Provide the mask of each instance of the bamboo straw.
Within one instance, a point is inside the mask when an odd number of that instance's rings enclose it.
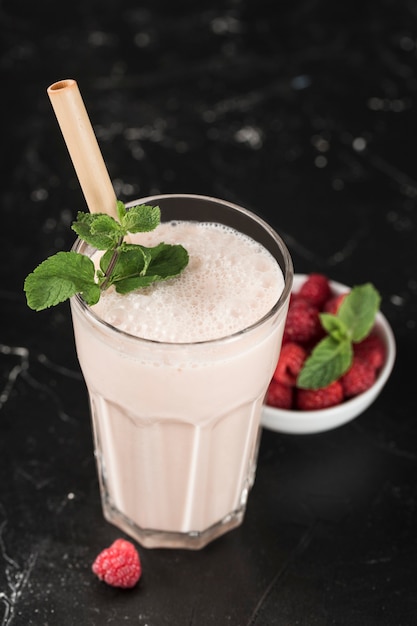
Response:
[[[47,91],[64,138],[90,212],[106,213],[117,218],[116,205],[117,201],[113,187],[85,107],[76,82],[73,78],[57,82],[48,87]]]

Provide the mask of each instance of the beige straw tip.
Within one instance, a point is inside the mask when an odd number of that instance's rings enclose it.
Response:
[[[62,91],[62,90],[71,88],[77,85],[76,81],[73,79],[65,79],[56,82],[50,85],[47,89],[47,93]]]

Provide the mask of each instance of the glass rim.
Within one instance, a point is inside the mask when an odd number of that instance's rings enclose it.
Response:
[[[285,243],[278,233],[261,217],[252,211],[234,203],[211,196],[196,194],[175,193],[171,194],[159,194],[151,195],[131,201],[125,203],[126,208],[152,201],[173,198],[193,198],[224,205],[240,213],[244,214],[261,225],[278,246],[283,258],[284,268],[281,267],[284,280],[284,288],[279,298],[266,314],[245,328],[217,338],[199,341],[179,342],[160,341],[139,336],[118,328],[98,316],[84,300],[79,293],[71,297],[71,301],[76,303],[87,317],[91,319],[95,325],[120,336],[135,342],[143,342],[149,345],[161,346],[184,347],[214,345],[236,340],[242,336],[251,332],[262,326],[279,311],[290,296],[291,292],[294,274],[293,263],[288,249]],[[95,249],[78,237],[70,250],[77,251],[80,246],[84,244],[87,248]]]

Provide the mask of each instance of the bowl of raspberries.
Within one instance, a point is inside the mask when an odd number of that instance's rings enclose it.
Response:
[[[280,356],[265,398],[262,416],[262,425],[266,428],[289,434],[305,434],[321,432],[343,425],[364,412],[379,394],[387,381],[394,365],[396,349],[394,336],[388,321],[379,310],[380,296],[371,283],[352,287],[330,280],[323,274],[295,274]]]

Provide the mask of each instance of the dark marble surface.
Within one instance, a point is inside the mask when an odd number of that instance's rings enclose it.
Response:
[[[274,2],[265,0],[179,1],[90,0],[67,2],[4,0],[0,5],[1,147],[1,185],[0,488],[0,619],[2,626],[98,625],[185,626],[408,626],[417,623],[417,428],[415,382],[417,291],[416,225],[417,181],[417,1],[389,0],[343,3],[321,0]],[[110,589],[91,575],[90,566],[97,553],[121,534],[102,519],[93,453],[87,397],[75,354],[68,306],[37,314],[27,309],[22,290],[23,277],[45,256],[72,244],[70,221],[85,204],[45,90],[50,83],[69,77],[77,79],[119,198],[127,200],[153,192],[193,192],[216,195],[247,206],[269,219],[289,244],[297,272],[322,271],[347,284],[372,281],[383,295],[382,309],[394,329],[398,350],[396,367],[386,388],[371,408],[350,424],[319,435],[293,436],[264,431],[258,470],[244,525],[199,553],[140,549],[145,575],[136,589],[126,592]]]

